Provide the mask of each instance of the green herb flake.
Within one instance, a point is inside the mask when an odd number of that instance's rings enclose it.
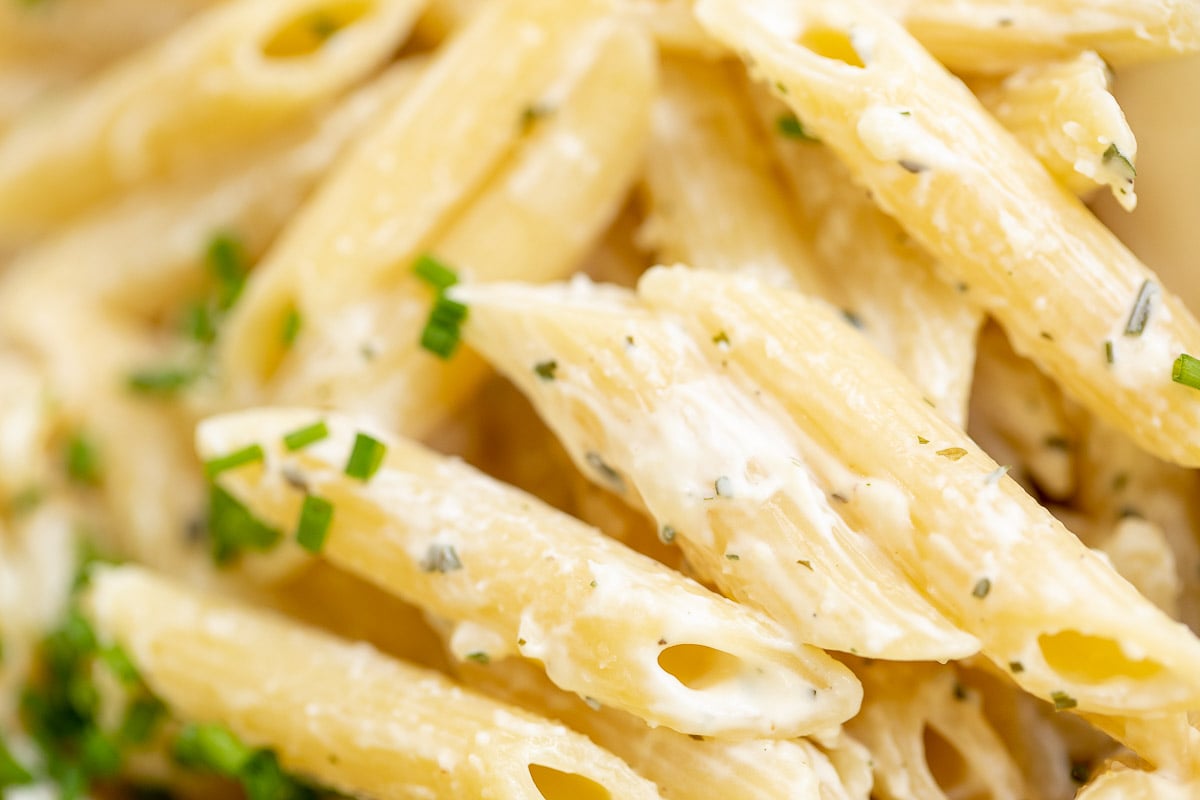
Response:
[[[343,472],[348,476],[365,482],[371,479],[381,466],[387,451],[386,445],[366,434],[360,432],[356,436],[352,451]]]
[[[1111,167],[1123,178],[1129,183],[1132,183],[1137,174],[1134,164],[1121,151],[1115,143],[1109,145],[1102,156],[1102,163],[1107,167]]]
[[[223,311],[230,309],[241,295],[249,269],[249,265],[242,242],[234,234],[222,232],[214,235],[209,241],[206,252],[206,266],[217,282],[217,308]]]
[[[660,528],[659,535],[660,541],[664,544],[672,544],[677,535],[676,529],[670,525],[664,525]]]
[[[958,447],[951,447],[936,451],[936,455],[947,458],[952,461],[957,461],[967,455],[967,451],[965,449]]]
[[[282,537],[280,532],[259,520],[241,503],[228,492],[215,484],[210,487],[208,524],[212,559],[217,565],[225,565],[234,561],[245,551],[252,550],[264,552],[276,546]]]
[[[325,420],[321,420],[310,425],[295,430],[283,436],[283,442],[286,449],[290,452],[295,452],[328,437],[329,433]]]
[[[614,468],[607,464],[599,454],[593,451],[590,451],[585,454],[585,463],[600,475],[619,492],[624,492],[624,481],[621,475]]]
[[[184,313],[182,329],[191,339],[202,344],[210,344],[216,340],[218,320],[206,302],[195,302],[188,305]]]
[[[918,435],[917,438],[919,444],[923,445],[928,444],[930,440],[922,436]]]
[[[554,114],[556,110],[554,106],[544,103],[532,103],[521,110],[518,122],[519,131],[523,134],[527,134],[542,120]]]
[[[1196,389],[1200,389],[1200,360],[1188,354],[1184,353],[1179,356],[1174,363],[1172,371],[1172,381]]]
[[[733,553],[726,553],[725,556],[727,560],[736,561],[740,560],[740,555]]]
[[[0,737],[0,790],[13,786],[25,785],[33,782],[33,776],[11,753],[2,737]]]
[[[423,348],[443,359],[449,359],[457,349],[461,336],[461,326],[467,317],[468,311],[466,306],[439,293],[420,337],[420,343]]]
[[[813,568],[810,561],[805,559],[797,559],[796,564],[804,567],[813,572]]]
[[[725,331],[720,331],[711,338],[714,345],[729,347],[730,341]]]
[[[101,461],[97,447],[91,439],[81,432],[77,432],[67,441],[65,456],[66,468],[68,476],[73,482],[83,486],[98,486],[102,480]]]
[[[1053,691],[1050,696],[1056,710],[1067,710],[1077,707],[1078,703],[1075,699],[1065,692],[1061,691]]]
[[[231,732],[222,726],[213,724],[188,724],[180,731],[173,748],[173,755],[181,765],[194,769],[208,770],[228,777],[237,777],[252,757],[254,751],[244,744]]]
[[[554,381],[556,377],[557,364],[556,360],[547,360],[536,363],[533,368],[535,373],[544,381]]]
[[[299,311],[293,306],[287,310],[282,323],[281,340],[285,347],[289,348],[293,345],[302,329],[303,325],[303,319]]]
[[[438,291],[442,291],[458,282],[458,277],[455,271],[431,254],[427,253],[418,257],[413,267],[414,274],[423,281]]]
[[[435,544],[430,545],[419,565],[424,572],[445,574],[462,568],[462,563],[453,545]]]
[[[334,508],[332,503],[325,499],[315,495],[310,494],[305,496],[295,537],[298,544],[312,554],[318,555],[322,550],[330,528],[333,516]]]
[[[101,653],[102,660],[112,673],[121,683],[127,686],[139,686],[142,680],[136,668],[126,652],[117,645],[104,649]]]
[[[167,711],[164,705],[156,698],[145,696],[134,700],[127,708],[117,736],[121,742],[131,745],[139,745],[148,742],[152,737],[160,722],[166,718]]]
[[[819,143],[820,139],[809,132],[795,114],[786,112],[777,117],[775,126],[778,134],[786,138],[811,143]]]
[[[1145,280],[1142,284],[1136,297],[1124,330],[1124,336],[1140,336],[1144,331],[1149,319],[1152,310],[1153,300],[1158,291],[1157,285],[1149,280]]]
[[[476,651],[469,653],[465,656],[465,660],[484,665],[488,665],[490,662],[490,657],[486,652],[480,651]]]
[[[209,460],[205,463],[204,468],[206,478],[211,480],[221,473],[252,463],[261,462],[265,459],[265,454],[261,446],[257,444],[252,444],[223,456]]]
[[[1114,344],[1112,340],[1106,340],[1104,343],[1105,358],[1107,364],[1112,365],[1115,361]]]
[[[972,595],[977,598],[982,599],[988,596],[992,585],[990,579],[985,577],[978,580],[974,586],[972,591]]]
[[[137,393],[162,397],[172,396],[189,387],[199,376],[198,370],[180,367],[163,367],[138,369],[128,374],[126,384],[129,389]]]
[[[1024,672],[1025,670],[1023,663],[1019,661],[1010,661],[1008,665],[1010,672],[1014,674],[1019,674]]]

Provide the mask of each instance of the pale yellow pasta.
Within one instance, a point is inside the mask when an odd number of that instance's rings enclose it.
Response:
[[[692,13],[692,0],[616,0],[617,12],[637,22],[653,34],[661,49],[667,52],[677,52],[714,58],[718,58],[724,54],[720,45],[708,35],[695,19]]]
[[[364,138],[357,151],[340,165],[267,256],[229,322],[221,352],[228,393],[242,403],[265,397],[339,406],[372,415],[414,436],[426,432],[476,386],[483,367],[468,353],[444,363],[420,347],[421,329],[429,313],[431,294],[411,273],[413,261],[427,251],[454,268],[464,280],[517,276],[537,280],[563,275],[576,265],[617,209],[639,163],[647,131],[654,67],[649,42],[637,32],[601,17],[594,3],[560,4],[537,17],[546,0],[489,6],[435,60],[410,97]],[[292,311],[309,321],[287,353],[280,331]],[[442,119],[463,133],[447,147]],[[617,101],[627,113],[610,113]],[[491,56],[503,51],[502,64]]]
[[[791,130],[792,114],[781,104],[762,91],[754,92],[757,109],[764,126],[774,134],[770,141],[798,212],[797,225],[807,239],[827,287],[826,298],[842,307],[848,318],[859,324],[875,345],[899,367],[949,419],[961,425],[965,421],[975,353],[975,338],[983,319],[981,312],[967,301],[960,287],[949,284],[940,277],[935,261],[896,222],[881,212],[868,193],[854,184],[845,168],[829,149]]]
[[[1097,186],[1107,186],[1124,209],[1132,212],[1137,202],[1134,185],[1137,142],[1120,106],[1110,92],[1111,70],[1095,52],[1087,51],[1072,59],[1026,67],[997,82],[975,85],[974,89],[981,102],[1037,158],[1055,178],[1077,194],[1084,195]]]
[[[1030,362],[1014,354],[1001,330],[993,324],[985,327],[979,339],[974,388],[967,430],[973,439],[998,463],[1011,466],[1010,474],[1032,494],[1057,502],[1069,501],[1077,489],[1078,469],[1077,458],[1081,444],[1081,433],[1057,387]]]
[[[157,184],[134,193],[120,203],[90,215],[14,258],[0,278],[0,333],[24,346],[42,350],[51,361],[78,355],[77,341],[40,313],[49,305],[78,304],[76,313],[109,314],[123,318],[154,318],[169,314],[200,292],[204,277],[201,261],[214,234],[235,234],[248,259],[257,258],[360,128],[406,93],[416,77],[422,60],[406,60],[334,105],[322,107],[300,119],[282,133],[246,151],[217,173]]]
[[[449,645],[456,658],[495,661],[516,654],[539,661],[557,686],[686,733],[736,738],[754,736],[783,738],[820,730],[853,716],[861,696],[850,672],[815,648],[799,649],[771,620],[710,593],[650,559],[637,555],[579,522],[456,461],[442,458],[410,442],[383,436],[388,451],[379,472],[365,482],[343,474],[359,429],[348,419],[315,411],[254,410],[207,420],[197,430],[198,449],[206,462],[256,444],[266,452],[266,463],[223,473],[219,480],[267,524],[289,533],[295,528],[305,492],[331,501],[335,514],[321,553],[324,558],[457,624]],[[286,433],[323,420],[329,437],[291,454],[282,443]]]
[[[772,170],[770,156],[752,120],[749,103],[741,93],[742,82],[728,63],[677,58],[664,61],[661,90],[653,108],[652,133],[643,179],[648,215],[639,238],[653,249],[660,263],[685,263],[698,268],[754,274],[779,285],[796,286],[808,292],[827,295],[826,285],[796,227],[787,199]]]
[[[704,800],[715,797],[736,797],[740,800],[867,800],[867,791],[855,793],[846,787],[829,757],[806,739],[787,740],[757,739],[735,742],[686,736],[662,727],[653,729],[630,715],[609,708],[593,709],[580,700],[554,689],[536,669],[518,661],[484,667],[469,663],[457,664],[457,674],[471,687],[499,699],[564,722],[628,762],[633,769],[659,786],[664,796],[677,800]]]
[[[1030,358],[1075,399],[1158,456],[1188,466],[1200,466],[1200,445],[1192,434],[1200,425],[1200,405],[1194,390],[1172,382],[1173,365],[1180,354],[1200,352],[1200,324],[1137,259],[980,107],[974,96],[931,58],[899,25],[855,0],[797,5],[774,0],[700,0],[696,13],[712,32],[753,59],[755,71],[783,89],[783,98],[815,133],[845,161],[883,209],[897,218],[939,261],[946,273],[967,284],[969,300],[983,307],[1000,322],[1017,352]]]
[[[658,797],[652,784],[635,776],[622,762],[565,728],[458,688],[442,676],[389,659],[367,645],[346,643],[281,618],[191,592],[133,566],[96,573],[88,601],[99,635],[124,647],[149,686],[179,715],[190,720],[222,723],[250,744],[271,746],[284,766],[339,790],[379,798],[444,797],[547,798]]]
[[[614,288],[607,292],[581,281],[571,287],[469,286],[454,290],[472,309],[464,330],[466,340],[526,393],[585,474],[635,504],[644,505],[658,521],[664,539],[680,543],[692,567],[727,593],[774,616],[800,640],[827,648],[897,659],[945,659],[974,653],[976,641],[949,624],[903,577],[880,548],[840,518],[834,508],[844,500],[818,487],[806,458],[805,437],[775,404],[730,380],[706,363],[704,348],[719,356],[729,346],[718,327],[708,332],[702,345],[692,341],[681,326],[652,316]],[[555,381],[541,379],[534,367],[551,359],[556,364]]]
[[[1077,800],[1192,800],[1200,791],[1200,778],[1174,779],[1169,775],[1136,769],[1119,763],[1114,763],[1081,790],[1077,796]]]
[[[1000,73],[1024,67],[1028,62],[1068,58],[1084,50],[1096,50],[1108,63],[1116,66],[1171,57],[1200,50],[1200,9],[1190,0],[872,0],[874,5],[898,18],[938,59],[956,71]]]
[[[962,685],[954,668],[931,665],[890,664],[881,662],[858,662],[854,666],[868,693],[863,710],[847,727],[870,751],[876,778],[875,795],[886,800],[925,800],[966,797],[985,797],[995,800],[1018,800],[1031,794],[1013,760],[983,714],[978,695]]]
[[[725,329],[732,344],[720,357],[758,383],[766,394],[777,397],[832,459],[822,478],[828,489],[848,498],[838,510],[859,522],[954,622],[981,638],[984,654],[1029,692],[1054,701],[1058,707],[1117,714],[1177,711],[1195,707],[1200,696],[1200,643],[1188,629],[1165,616],[1035,502],[963,433],[930,409],[917,392],[859,336],[849,334],[835,312],[797,294],[773,291],[755,281],[677,269],[654,269],[642,278],[638,291],[653,308],[691,315],[694,337],[713,329]]]
[[[0,243],[35,238],[100,201],[144,180],[184,171],[225,156],[304,111],[330,99],[379,67],[404,39],[422,4],[421,0],[236,0],[198,16],[162,41],[119,62],[36,113],[25,115],[0,138]]]

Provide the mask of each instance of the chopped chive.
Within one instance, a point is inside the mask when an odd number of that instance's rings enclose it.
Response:
[[[936,451],[936,455],[950,459],[952,461],[956,461],[967,455],[967,451],[965,449],[958,447],[951,447]]]
[[[221,310],[227,310],[235,304],[243,290],[248,269],[248,263],[241,241],[233,234],[222,232],[214,235],[209,241],[206,253],[206,265],[218,282],[217,306]]]
[[[363,481],[368,481],[378,470],[382,463],[387,451],[386,445],[366,434],[359,432],[356,436],[353,448],[344,470],[347,476]]]
[[[309,552],[315,555],[319,554],[323,548],[333,517],[333,504],[327,500],[315,495],[309,494],[305,496],[295,537],[298,544]]]
[[[842,309],[841,312],[845,321],[855,328],[860,330],[864,329],[865,325],[863,321],[859,315],[852,311],[847,309]]]
[[[465,656],[465,660],[471,661],[482,665],[486,665],[490,663],[490,657],[486,652],[480,651],[476,651],[469,653]]]
[[[917,439],[919,444],[923,445],[928,444],[930,440],[918,434]]]
[[[192,369],[173,367],[163,368],[149,368],[136,370],[127,376],[127,386],[130,390],[144,394],[162,396],[171,396],[191,385],[198,378],[198,373]]]
[[[1149,280],[1145,280],[1140,287],[1125,328],[1123,333],[1127,336],[1140,336],[1143,332],[1149,319],[1152,308],[1153,299],[1158,290],[1157,284]]]
[[[101,653],[101,657],[108,668],[119,681],[128,686],[136,686],[140,684],[141,679],[136,668],[126,652],[118,646],[114,646],[104,649]]]
[[[1064,710],[1077,707],[1078,703],[1075,699],[1065,692],[1061,691],[1055,691],[1050,694],[1056,710]]]
[[[184,313],[183,328],[187,335],[195,341],[204,344],[211,344],[217,337],[217,321],[209,305],[203,302],[194,302],[187,307]]]
[[[725,556],[727,560],[736,561],[740,560],[740,555],[733,553],[726,553]]]
[[[442,574],[461,569],[462,563],[453,545],[431,544],[419,565],[424,572],[432,573],[436,572]]]
[[[182,729],[175,742],[173,753],[177,761],[184,766],[209,770],[228,777],[237,777],[253,755],[253,751],[239,740],[233,733],[220,725],[208,724],[189,724]]]
[[[812,143],[819,143],[820,139],[808,132],[797,116],[791,113],[783,113],[776,120],[776,129],[778,133],[786,138]]]
[[[557,364],[556,360],[548,360],[536,363],[534,367],[534,372],[542,379],[546,381],[552,381],[556,379]]]
[[[66,452],[66,467],[69,478],[76,483],[87,486],[95,486],[101,483],[102,475],[99,454],[95,445],[88,437],[81,433],[75,433],[67,443]]]
[[[1024,667],[1022,662],[1018,661],[1010,661],[1008,665],[1010,670],[1014,674],[1019,674],[1024,672]]]
[[[33,776],[25,767],[16,760],[9,750],[3,738],[0,736],[0,790],[13,786],[25,785],[33,782]]]
[[[978,580],[975,585],[972,591],[972,595],[977,598],[982,599],[988,595],[991,589],[991,580],[985,577]]]
[[[450,299],[439,293],[421,335],[420,343],[423,348],[445,359],[450,357],[456,349],[460,338],[460,329],[467,316],[468,310],[465,305]]]
[[[303,319],[299,311],[294,306],[289,308],[284,318],[282,325],[281,338],[285,347],[291,347],[296,340],[303,326]]]
[[[1172,373],[1172,381],[1196,389],[1200,389],[1200,360],[1188,354],[1184,353],[1179,356],[1174,363]]]
[[[281,538],[280,532],[257,519],[249,510],[228,492],[215,484],[210,487],[209,508],[209,534],[211,542],[211,554],[215,564],[224,565],[236,560],[245,550],[267,551],[274,547]]]
[[[457,273],[431,254],[427,253],[418,257],[412,269],[415,275],[429,285],[438,290],[443,290],[457,283],[458,279]]]
[[[206,478],[212,479],[221,473],[250,463],[259,462],[265,460],[265,454],[261,446],[257,444],[252,444],[226,455],[207,461],[204,466]]]
[[[797,559],[796,564],[804,567],[812,571],[813,569],[812,565],[810,560],[802,559]]]
[[[143,744],[151,738],[158,723],[166,717],[166,709],[160,700],[150,697],[141,697],[131,703],[127,709],[118,734],[120,741],[132,745]]]
[[[1115,359],[1113,340],[1105,340],[1104,345],[1106,362],[1110,365],[1114,363]]]
[[[730,341],[725,331],[723,329],[713,336],[712,339],[713,344],[729,346]]]
[[[286,449],[290,452],[296,451],[327,438],[329,434],[327,426],[323,419],[312,424],[283,435],[283,442]]]

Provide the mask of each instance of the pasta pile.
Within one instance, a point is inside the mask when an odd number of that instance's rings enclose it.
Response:
[[[1200,306],[1188,304],[1120,240],[1150,240],[1163,189],[1148,189],[1135,216],[1138,139],[1111,89],[1115,74],[1200,51],[1200,2],[1177,0],[3,0],[0,4],[0,796],[7,798],[639,798],[783,800],[1106,800],[1200,797]]]

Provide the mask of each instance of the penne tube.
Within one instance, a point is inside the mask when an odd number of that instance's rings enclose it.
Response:
[[[964,434],[927,406],[913,387],[827,307],[796,294],[774,291],[754,281],[710,274],[700,275],[679,268],[651,270],[641,281],[638,292],[655,309],[692,315],[696,338],[715,328],[727,331],[731,346],[718,357],[742,372],[768,395],[778,398],[812,438],[831,455],[823,480],[848,500],[839,510],[861,524],[953,621],[981,639],[984,654],[1026,690],[1065,708],[1120,715],[1185,710],[1200,702],[1200,643],[1186,627],[1170,620],[1024,492]]]
[[[316,105],[323,104],[380,66],[402,42],[421,7],[421,0],[236,0],[200,15],[159,44],[133,55],[34,114],[26,115],[0,138],[0,242],[23,241],[40,236],[90,207],[143,181],[198,168],[206,159],[220,159]]]
[[[616,212],[641,160],[654,84],[653,53],[648,41],[634,30],[601,18],[594,3],[559,4],[537,17],[546,0],[488,6],[438,58],[412,93],[337,169],[264,260],[229,322],[220,355],[229,395],[242,405],[271,398],[336,406],[382,419],[411,435],[423,435],[476,386],[484,373],[482,365],[466,352],[445,363],[418,345],[430,305],[430,292],[412,273],[413,261],[426,252],[452,266],[463,280],[521,277],[537,281],[560,276],[576,266]],[[288,349],[279,333],[292,313],[311,322]],[[504,63],[483,64],[481,58],[504,52]],[[463,130],[447,147],[444,129]],[[538,19],[539,36],[529,34],[531,14]],[[612,115],[612,104],[620,102],[626,113]],[[338,268],[337,281],[324,274]]]
[[[651,143],[646,161],[643,187],[647,200],[647,217],[640,238],[654,249],[660,263],[687,263],[695,268],[752,273],[779,285],[796,286],[809,293],[828,294],[827,286],[803,240],[797,235],[788,201],[772,170],[770,159],[751,117],[751,109],[740,92],[741,82],[726,63],[677,58],[664,61],[661,92],[653,108]]]
[[[284,768],[315,779],[342,792],[388,800],[418,796],[522,798],[658,797],[653,785],[635,775],[627,766],[574,732],[526,713],[463,690],[438,674],[387,658],[365,644],[350,644],[283,619],[185,590],[136,567],[105,570],[95,575],[87,602],[100,637],[122,646],[151,690],[184,719],[223,724],[248,743],[273,748]]]
[[[945,282],[934,259],[893,220],[879,210],[868,193],[856,185],[833,153],[803,129],[803,123],[764,91],[752,91],[760,121],[771,134],[769,142],[790,191],[790,198],[798,210],[797,227],[809,244],[818,269],[830,286],[823,296],[843,309],[847,319],[859,326],[881,352],[888,356],[942,413],[958,425],[965,422],[975,356],[975,342],[984,314],[967,300],[960,287]]]
[[[869,750],[876,778],[874,794],[886,800],[942,800],[959,797],[987,797],[993,800],[1018,800],[1032,795],[1002,741],[982,713],[978,696],[959,682],[953,667],[856,661],[856,673],[864,679],[865,699],[863,710],[848,726],[848,730]]]
[[[677,53],[714,59],[721,57],[724,52],[722,46],[706,33],[696,20],[692,12],[692,0],[618,0],[616,6],[618,13],[636,22],[652,34],[660,49],[667,53]]]
[[[205,420],[197,431],[198,449],[206,463],[256,445],[266,455],[263,463],[223,472],[218,480],[265,523],[282,531],[296,530],[303,498],[314,495],[332,504],[334,517],[320,551],[324,559],[458,624],[450,644],[457,658],[491,663],[515,653],[542,663],[556,685],[605,705],[619,707],[652,723],[697,735],[785,738],[827,728],[854,715],[860,698],[857,683],[845,668],[817,649],[796,646],[779,627],[761,615],[715,595],[656,562],[636,554],[581,523],[454,460],[439,457],[413,443],[386,437],[386,455],[378,471],[367,480],[346,476],[358,429],[348,419],[315,411],[254,410]],[[328,436],[293,453],[284,445],[286,435],[321,423]]]
[[[684,735],[663,727],[652,728],[633,716],[610,708],[594,709],[581,700],[558,690],[532,665],[512,660],[488,666],[459,662],[455,672],[470,688],[567,724],[627,762],[636,772],[657,784],[664,796],[677,800],[704,800],[715,797],[736,797],[742,800],[867,800],[867,791],[855,792],[845,784],[828,756],[808,740],[755,739],[737,742]]]
[[[47,325],[42,313],[47,306],[78,305],[77,313],[157,320],[175,314],[185,301],[199,295],[204,279],[202,261],[215,234],[234,234],[250,260],[256,260],[360,128],[404,96],[418,76],[423,60],[408,58],[340,101],[312,112],[281,133],[250,149],[224,168],[202,177],[157,184],[136,192],[112,207],[93,213],[16,256],[0,278],[0,332],[57,360],[75,356],[78,340],[66,336],[57,319]],[[50,337],[62,340],[51,355]],[[66,296],[62,287],[70,285],[73,291]]]
[[[1134,211],[1137,201],[1134,185],[1137,142],[1120,106],[1111,93],[1112,71],[1095,52],[1087,51],[1072,59],[1028,66],[997,82],[979,82],[972,87],[980,101],[1043,165],[1062,184],[1081,196],[1098,186],[1107,186],[1125,211]]]
[[[873,0],[873,5],[899,19],[925,47],[952,70],[967,73],[1006,73],[1035,62],[1069,58],[1085,50],[1097,50],[1106,62],[1117,67],[1144,61],[1159,60],[1200,50],[1200,8],[1185,0],[958,0]]]
[[[755,71],[778,87],[799,118],[846,162],[857,181],[869,188],[882,209],[897,218],[954,279],[966,283],[970,299],[1000,321],[1018,353],[1031,359],[1072,397],[1161,458],[1192,467],[1200,465],[1200,394],[1172,379],[1180,354],[1200,352],[1200,324],[1100,222],[982,109],[974,97],[927,54],[899,25],[854,0],[797,5],[768,0],[744,4],[723,0],[699,0],[696,13],[709,30],[753,59]]]
[[[536,288],[501,284],[456,287],[455,296],[471,308],[464,330],[465,340],[526,393],[585,475],[654,515],[665,539],[679,542],[692,567],[735,599],[765,610],[801,641],[827,648],[893,659],[949,659],[974,653],[976,641],[947,622],[912,586],[873,542],[843,521],[834,508],[842,501],[818,487],[805,460],[804,436],[774,403],[740,387],[707,363],[701,349],[678,325],[655,318],[616,289],[606,291],[583,282],[567,287]],[[719,355],[725,346],[719,333],[710,332],[703,345]],[[542,379],[535,367],[553,361],[555,380]]]
[[[1192,775],[1179,780],[1167,774],[1139,769],[1115,762],[1079,790],[1075,800],[1189,800],[1200,794],[1200,779]]]

